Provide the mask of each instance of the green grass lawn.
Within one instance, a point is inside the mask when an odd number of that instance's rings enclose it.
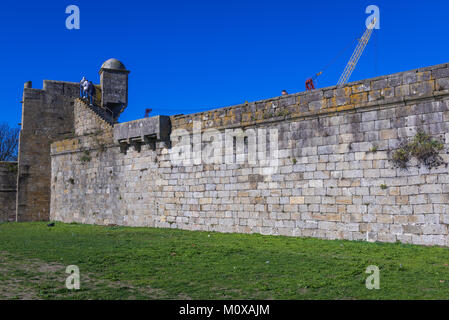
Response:
[[[445,299],[449,297],[449,249],[398,244],[319,240],[319,239],[239,234],[224,234],[209,232],[194,232],[171,229],[116,227],[56,223],[54,228],[47,227],[45,223],[2,223],[0,227],[0,299],[241,299]],[[81,289],[76,291],[65,289],[65,268],[69,265],[78,265],[81,273]],[[369,290],[365,288],[366,268],[370,265],[377,265],[380,269],[380,290]]]

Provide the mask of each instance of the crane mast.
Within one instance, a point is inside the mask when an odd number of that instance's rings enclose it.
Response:
[[[341,76],[337,84],[337,85],[341,85],[346,83],[350,77],[362,54],[370,38],[376,22],[374,17],[370,24],[364,33],[352,55]]]

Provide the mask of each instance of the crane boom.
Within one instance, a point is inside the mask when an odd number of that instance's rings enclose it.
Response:
[[[376,22],[376,20],[374,17],[370,24],[364,33],[352,55],[341,76],[337,84],[338,85],[344,84],[348,81],[364,50],[370,38]]]

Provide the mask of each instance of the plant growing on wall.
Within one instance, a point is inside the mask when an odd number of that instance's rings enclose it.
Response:
[[[392,155],[392,160],[395,165],[400,168],[406,169],[409,161],[413,157],[415,157],[420,165],[424,165],[429,169],[442,165],[444,162],[439,153],[445,146],[442,142],[432,138],[429,134],[425,133],[423,130],[419,130],[411,140],[403,142],[399,147]]]
[[[278,117],[286,117],[290,115],[290,114],[289,110],[288,110],[284,108],[284,109],[278,111],[275,116]]]
[[[91,159],[89,151],[85,150],[87,151],[84,151],[82,157],[81,155],[80,161],[84,163],[91,161]]]
[[[18,165],[15,163],[8,163],[7,166],[8,171],[12,173],[17,173],[18,171]]]
[[[268,119],[274,116],[269,112],[267,111],[263,113],[262,118],[264,119]]]

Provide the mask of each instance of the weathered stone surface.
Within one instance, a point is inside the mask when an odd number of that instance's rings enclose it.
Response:
[[[22,117],[22,129],[20,133],[18,157],[19,161],[18,171],[17,202],[17,221],[36,221],[49,219],[51,162],[50,161],[50,144],[55,141],[74,134],[74,99],[79,96],[79,83],[74,83],[44,80],[43,90],[29,88],[25,88],[23,94]]]
[[[171,128],[170,118],[166,116],[156,116],[154,117],[146,118],[115,125],[114,128],[114,140],[120,143],[122,141],[128,141],[134,139],[139,139],[143,141],[145,138],[152,137],[156,138],[157,140],[161,140],[168,141],[170,136]]]
[[[0,222],[16,221],[16,197],[17,175],[17,162],[0,162]]]
[[[106,61],[102,66],[100,70],[100,84],[102,89],[101,92],[102,96],[101,97],[102,106],[111,110],[114,114],[114,118],[118,118],[120,114],[126,107],[128,103],[128,77],[129,71],[124,68],[123,63],[121,68],[109,68]]]
[[[18,157],[19,162],[18,171],[17,199],[16,208],[17,221],[27,221],[48,220],[50,216],[50,184],[51,170],[50,147],[51,143],[70,137],[94,134],[99,131],[104,131],[106,137],[112,137],[112,132],[109,125],[96,113],[79,106],[83,103],[77,99],[80,94],[80,83],[44,80],[43,89],[32,89],[28,83],[24,88],[22,106],[22,129],[20,133]],[[96,85],[95,104],[111,108],[117,118],[123,108],[127,104],[128,76],[129,71],[123,70],[107,69],[112,66],[105,63],[101,71],[101,86]],[[58,145],[65,148],[77,148],[80,141],[74,140]],[[101,144],[102,148],[106,147],[103,141],[96,140],[94,144]]]
[[[341,239],[447,245],[447,213],[449,184],[448,169],[443,166],[431,170],[413,167],[406,171],[395,168],[390,160],[391,153],[404,138],[411,137],[422,128],[444,143],[445,151],[449,150],[449,115],[447,109],[449,98],[445,92],[448,78],[446,64],[335,87],[291,95],[190,115],[170,116],[171,132],[178,129],[186,132],[191,155],[198,155],[199,150],[209,150],[188,164],[175,163],[171,157],[178,144],[180,136],[162,139],[161,116],[115,125],[114,129],[102,126],[101,121],[97,121],[83,105],[75,103],[74,138],[53,142],[51,150],[51,218],[59,221],[137,226],[147,226],[228,232],[239,232]],[[261,137],[269,135],[270,130],[277,133],[277,164],[259,161],[265,153],[258,149],[255,163],[250,163],[250,150],[261,143]],[[141,144],[127,147],[126,153],[118,142],[159,134],[153,145],[144,139]],[[40,100],[45,94],[26,88],[27,99]],[[216,154],[213,147],[231,145],[231,154]],[[203,135],[210,129],[208,138],[200,139],[189,135],[199,127]],[[227,130],[235,130],[228,136]],[[260,129],[266,130],[259,136]]]

